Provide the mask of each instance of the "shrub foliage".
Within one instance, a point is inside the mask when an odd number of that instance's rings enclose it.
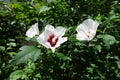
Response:
[[[4,79],[13,80],[21,79],[26,80],[119,80],[120,78],[120,13],[120,2],[117,0],[11,0],[5,1],[0,0],[0,56],[0,72],[1,80],[6,80]],[[46,24],[51,24],[55,26],[64,26],[67,30],[65,36],[68,36],[68,41],[63,44],[58,48],[56,50],[54,54],[48,49],[36,42],[34,38],[30,40],[27,39],[25,35],[26,31],[30,28],[30,26],[38,22],[40,32],[43,31]],[[96,20],[100,24],[98,28],[97,33],[94,39],[90,41],[80,41],[76,40],[76,28],[82,21],[89,18]]]

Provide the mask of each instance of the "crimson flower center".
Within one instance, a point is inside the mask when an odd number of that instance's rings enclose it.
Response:
[[[53,47],[56,45],[56,44],[58,40],[58,37],[54,36],[54,34],[52,34],[52,36],[51,34],[47,40],[47,42],[49,42],[52,48]]]

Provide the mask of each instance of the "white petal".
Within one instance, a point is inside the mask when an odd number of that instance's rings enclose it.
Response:
[[[98,22],[92,20],[92,19],[88,19],[84,21],[83,24],[85,25],[90,29],[95,29],[96,30],[99,24]]]
[[[95,37],[96,33],[96,31],[94,30],[90,30],[91,34],[89,38],[89,40],[91,40]]]
[[[59,47],[60,45],[61,44],[66,41],[67,41],[67,37],[62,38],[61,36],[63,36],[65,32],[66,29],[62,27],[57,27],[55,30],[54,27],[51,25],[46,25],[45,30],[38,38],[38,42],[47,48],[50,48],[54,54],[55,50],[55,48]],[[51,34],[52,36],[52,34],[56,36],[57,37],[59,37],[58,41],[54,47],[51,47],[50,43],[46,41],[48,40],[46,39],[48,39]]]
[[[51,48],[50,47],[46,42],[44,39],[45,35],[44,37],[44,33],[40,34],[42,35],[39,35],[38,39],[37,37],[38,42],[47,48]]]
[[[56,31],[55,30],[53,26],[49,24],[47,26],[46,24],[45,30],[46,32],[46,30],[52,32],[52,33]]]
[[[67,37],[65,37],[61,38],[63,37],[59,38],[58,42],[57,43],[54,47],[50,47],[50,48],[54,54],[56,48],[58,47],[63,43],[67,41]]]
[[[55,47],[51,47],[50,49],[51,49],[54,54],[55,51]]]
[[[27,30],[26,35],[27,37],[31,38],[35,36],[35,35],[39,35],[38,23],[35,23],[35,24],[31,26],[31,28]]]
[[[55,35],[59,37],[63,36],[65,33],[66,29],[60,26],[58,26],[55,30]]]
[[[68,38],[67,37],[63,37],[58,40],[59,44],[61,44],[67,41]]]
[[[32,25],[32,27],[36,33],[36,35],[39,35],[38,23],[34,23],[36,24]]]
[[[92,40],[95,36],[96,35],[91,35],[88,39],[88,40]]]
[[[77,30],[78,34],[76,36],[78,40],[89,40],[93,39],[96,33],[97,28],[99,24],[95,21],[92,20],[92,19],[88,19],[86,20],[81,24],[78,26],[76,30]],[[90,32],[89,39],[86,33],[89,32]]]
[[[46,40],[50,37],[49,36],[55,33],[55,30],[53,26],[49,24],[50,25],[46,25],[44,33],[45,38],[44,36],[45,41]]]
[[[55,33],[48,30],[45,30],[44,33],[44,40],[47,41],[47,39],[48,39],[50,35],[54,34]]]
[[[34,36],[35,36],[33,32],[33,29],[31,28],[27,30],[26,35],[27,37],[32,38]]]
[[[58,47],[63,43],[67,41],[67,37],[60,37],[58,40],[58,41],[55,47]]]
[[[97,30],[97,29],[99,25],[99,23],[98,22],[94,22],[92,28],[93,26],[93,29]]]
[[[78,26],[76,29],[77,32],[84,31],[82,32],[88,31],[88,27],[84,24],[83,23],[79,25]]]
[[[81,40],[89,40],[89,39],[86,34],[82,31],[81,31],[76,35],[76,39]]]

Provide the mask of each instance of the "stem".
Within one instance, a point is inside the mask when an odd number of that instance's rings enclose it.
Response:
[[[105,27],[103,31],[104,34],[107,28]]]

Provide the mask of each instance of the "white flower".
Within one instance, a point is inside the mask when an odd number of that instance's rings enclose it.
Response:
[[[79,40],[88,40],[88,41],[93,39],[96,33],[99,23],[96,23],[98,22],[91,20],[93,19],[89,19],[85,20],[82,24],[78,25],[78,27],[76,29],[78,33],[77,32],[76,38]]]
[[[31,38],[35,36],[35,35],[39,35],[38,23],[35,23],[35,24],[31,26],[31,28],[27,30],[26,35],[27,37]]]
[[[60,45],[61,44],[65,42],[66,40],[67,42],[67,37],[62,37],[65,33],[66,29],[60,26],[59,26],[56,28],[55,28],[51,25],[46,25],[45,30],[42,34],[40,34],[38,38],[37,37],[38,42],[47,48],[50,48],[54,54],[55,50],[55,48],[59,47]]]

